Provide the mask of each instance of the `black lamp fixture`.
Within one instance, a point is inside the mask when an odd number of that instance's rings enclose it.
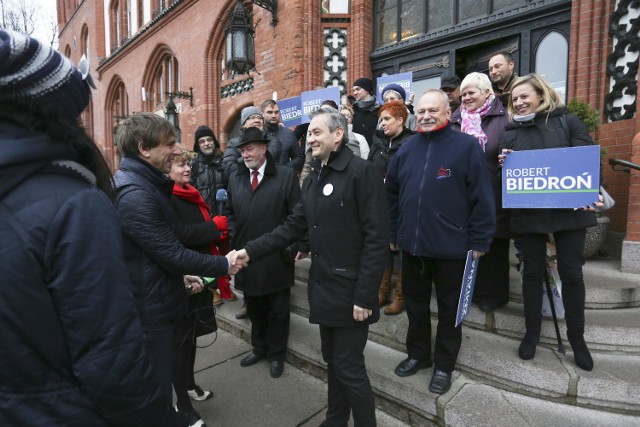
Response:
[[[176,139],[178,143],[181,143],[180,137],[179,116],[176,105],[172,99],[178,95],[170,92],[165,93],[169,98],[166,104],[164,112],[166,118],[171,124],[174,128],[176,132]]]
[[[254,38],[255,30],[252,24],[252,16],[244,7],[242,0],[238,0],[236,5],[233,10],[229,12],[229,22],[225,29],[226,39],[226,68],[234,73],[242,74],[246,73],[255,68],[255,59]],[[276,27],[277,21],[277,0],[251,0],[252,3],[265,9],[272,13],[272,20],[271,25]]]

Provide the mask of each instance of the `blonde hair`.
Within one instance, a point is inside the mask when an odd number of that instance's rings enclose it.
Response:
[[[173,161],[173,163],[179,165],[179,164],[188,163],[194,158],[194,153],[184,148],[181,148],[179,154],[174,156]]]
[[[540,76],[534,73],[533,73],[516,78],[513,82],[510,90],[511,94],[515,88],[524,84],[530,84],[540,98],[540,105],[536,108],[535,113],[546,113],[547,117],[552,111],[564,106],[563,102],[557,92]],[[513,116],[517,114],[513,107],[512,97],[510,93],[508,107],[509,120],[513,122]]]
[[[490,94],[494,94],[491,82],[486,74],[477,72],[472,72],[465,77],[462,81],[460,87],[461,91],[465,88],[469,86],[474,86],[478,88],[483,93],[488,90]]]

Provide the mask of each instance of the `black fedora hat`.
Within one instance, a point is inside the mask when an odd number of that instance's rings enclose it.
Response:
[[[256,127],[248,127],[241,133],[239,142],[237,146],[239,147],[245,144],[253,142],[268,144],[269,140],[264,138],[261,130]]]

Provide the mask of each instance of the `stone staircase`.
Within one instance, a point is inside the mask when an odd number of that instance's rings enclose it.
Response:
[[[463,326],[463,341],[451,390],[440,397],[427,391],[432,369],[423,370],[411,377],[401,378],[392,373],[395,367],[405,356],[405,340],[408,321],[406,315],[388,316],[383,313],[379,322],[371,326],[365,355],[368,371],[379,408],[412,426],[446,425],[455,426],[554,426],[640,426],[640,275],[619,272],[619,261],[597,260],[588,262],[584,269],[587,288],[586,332],[585,338],[593,356],[595,368],[592,372],[583,371],[574,364],[563,321],[560,325],[567,354],[559,354],[552,319],[543,320],[542,338],[534,359],[527,362],[518,358],[517,349],[525,328],[522,313],[519,275],[513,268],[510,304],[492,313],[482,313],[475,306]],[[310,260],[301,260],[296,266],[296,282],[291,295],[292,309],[288,361],[316,376],[325,379],[325,366],[320,353],[320,342],[317,326],[308,323],[308,306],[306,285]],[[250,341],[250,323],[246,320],[236,320],[234,316],[241,302],[227,303],[218,309],[218,322],[221,327]],[[437,308],[434,297],[431,306],[435,320]]]

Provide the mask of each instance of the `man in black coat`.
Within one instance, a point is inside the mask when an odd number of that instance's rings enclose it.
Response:
[[[307,142],[310,146],[315,160],[312,171],[305,179],[302,186],[302,199],[284,224],[265,236],[247,243],[244,250],[238,251],[238,257],[248,257],[254,262],[299,240],[308,232],[313,257],[308,284],[308,296],[310,307],[310,322],[319,324],[323,358],[327,362],[328,388],[328,409],[323,426],[346,426],[352,411],[355,426],[376,426],[373,392],[366,372],[363,353],[367,340],[369,324],[374,323],[379,319],[378,288],[387,256],[388,227],[386,198],[382,179],[375,167],[370,163],[355,156],[346,146],[348,138],[346,119],[337,110],[324,107],[312,113]],[[304,257],[309,248],[302,248],[296,259]]]
[[[124,251],[138,309],[142,321],[145,345],[153,371],[157,378],[166,405],[171,407],[172,399],[171,385],[172,381],[173,323],[178,316],[186,312],[186,294],[182,274],[191,274],[218,277],[237,272],[239,268],[223,257],[206,255],[187,249],[179,243],[178,238],[182,237],[170,199],[174,182],[163,174],[170,172],[173,159],[180,151],[177,145],[173,126],[165,119],[153,113],[136,113],[121,122],[116,136],[119,149],[124,156],[114,179],[117,192],[116,213],[124,238]],[[233,252],[226,256],[231,258]]]
[[[372,144],[373,136],[378,123],[378,113],[380,106],[375,95],[374,84],[372,80],[364,77],[360,77],[355,81],[352,90],[352,96],[349,96],[349,100],[354,110],[352,125],[353,132],[363,135],[366,139],[370,147]]]
[[[228,191],[227,215],[233,248],[242,248],[247,242],[273,230],[284,222],[300,198],[300,192],[295,171],[289,167],[277,164],[267,149],[268,139],[264,139],[259,129],[252,127],[245,130],[241,136],[238,146],[244,161],[230,177]],[[273,378],[279,377],[283,371],[289,330],[290,314],[290,290],[294,282],[294,253],[284,249],[253,263],[235,278],[235,286],[244,292],[247,308],[247,313],[252,325],[251,336],[253,351],[241,360],[242,367],[250,366],[267,356],[271,362],[270,373]]]

